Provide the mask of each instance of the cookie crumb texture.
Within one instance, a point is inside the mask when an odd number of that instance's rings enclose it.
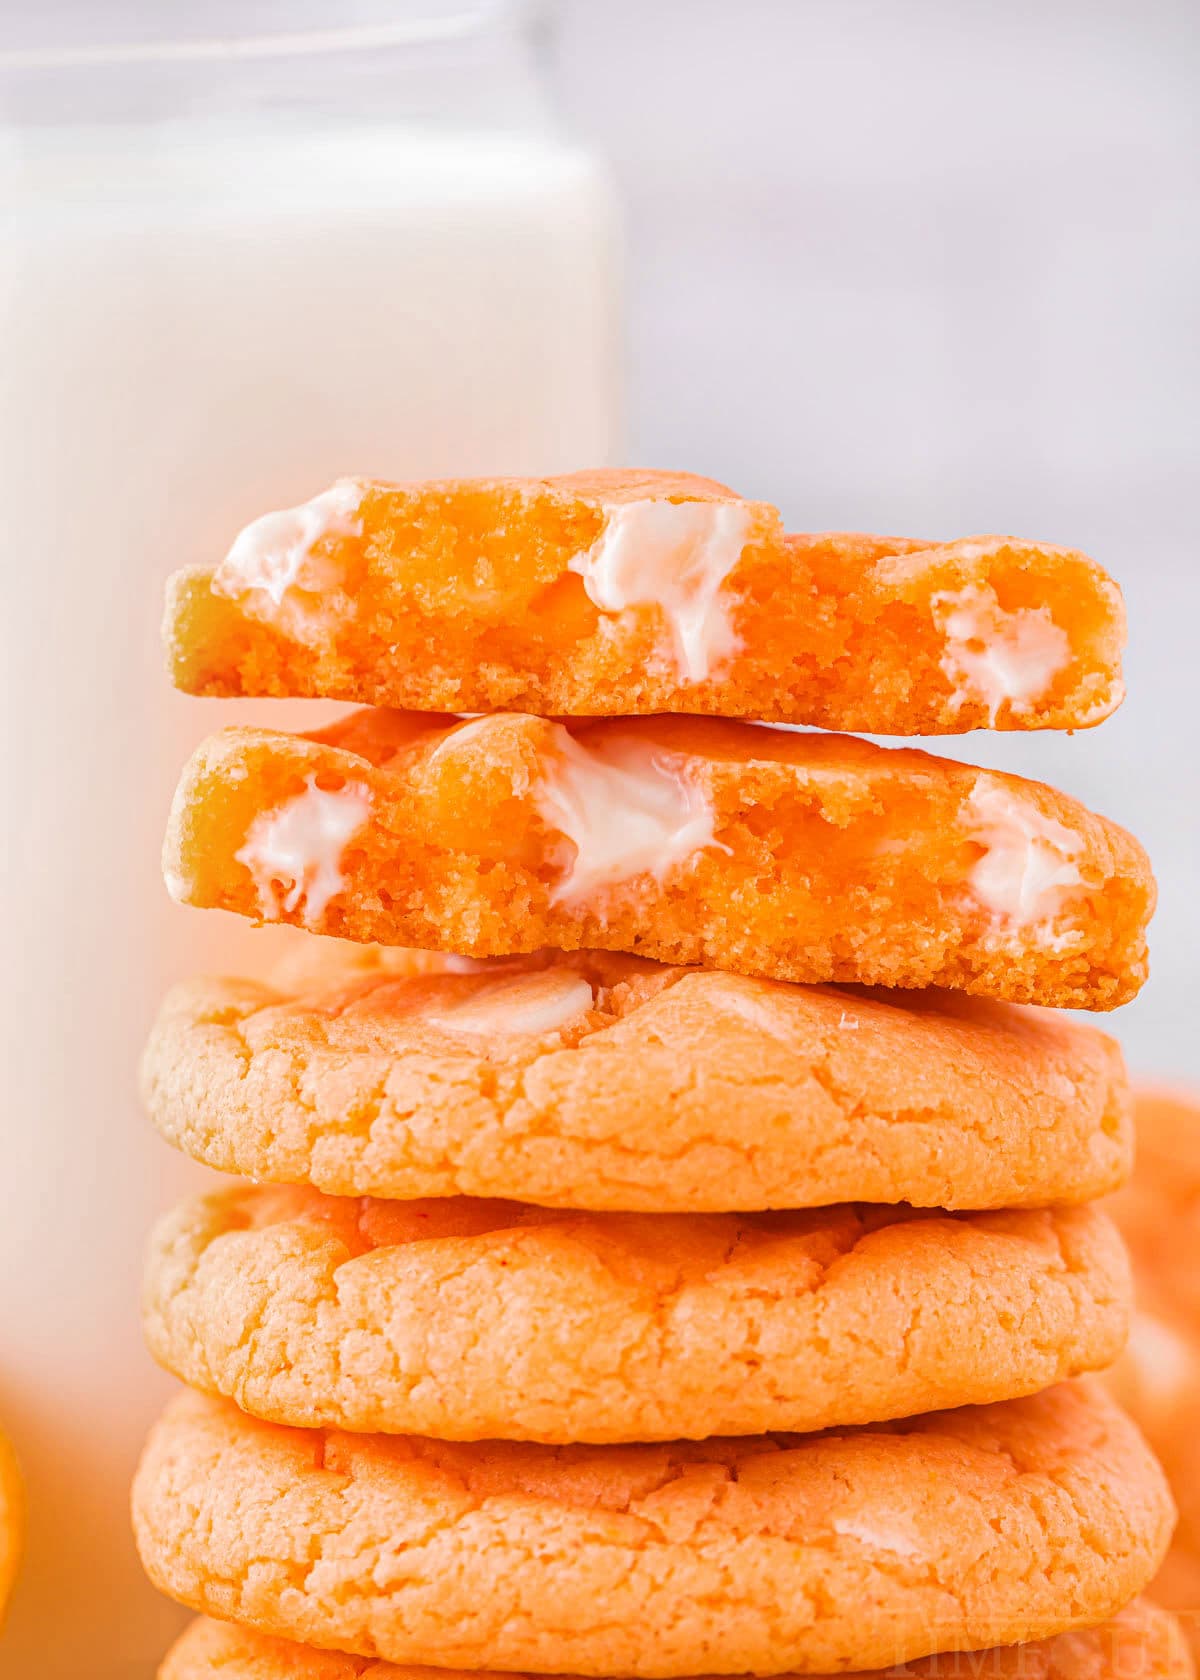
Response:
[[[600,1210],[695,1212],[811,1207],[852,1200],[957,1208],[1015,1208],[1087,1201],[1118,1187],[1131,1170],[1132,1130],[1126,1072],[1115,1040],[1072,1017],[944,992],[881,993],[804,987],[590,951],[462,963],[460,959],[313,939],[277,985],[220,979],[183,982],[166,999],[143,1060],[143,1098],[166,1138],[212,1167],[259,1180],[313,1184],[332,1193],[406,1199],[464,1194]]]
[[[439,1439],[603,1443],[813,1430],[1019,1396],[1112,1362],[1125,1342],[1131,1288],[1123,1248],[1107,1216],[1096,1209],[952,1216],[864,1206],[759,1216],[572,1214],[507,1203],[460,1199],[406,1203],[334,1199],[310,1190],[237,1188],[193,1199],[161,1222],[152,1240],[144,1302],[146,1338],[159,1361],[194,1388],[231,1398],[251,1414],[277,1423],[430,1435]]]
[[[469,721],[367,710],[310,737],[234,728],[201,745],[176,794],[164,856],[166,878],[177,900],[367,941],[449,949],[476,956],[594,947],[800,982],[857,982],[896,987],[944,986],[1008,1000],[1108,1010],[1136,994],[1146,974],[1146,929],[1155,897],[1146,855],[1126,832],[1043,785],[849,737],[794,734],[695,718],[661,718],[573,727],[515,713]]]
[[[615,471],[539,480],[460,480],[402,485],[348,479],[296,509],[266,516],[242,533],[221,565],[181,570],[169,584],[164,634],[173,681],[197,694],[315,696],[433,711],[520,710],[554,716],[685,712],[903,735],[997,729],[1078,728],[1098,723],[1120,703],[1125,621],[1120,592],[1098,565],[1076,551],[999,535],[940,543],[843,533],[785,536],[777,510],[690,474]]]
[[[474,1444],[286,1429],[247,1418],[230,1403],[183,1395],[153,1431],[134,1485],[134,1519],[141,1556],[154,1583],[193,1608],[279,1637],[404,1664],[634,1677],[832,1671],[909,1661],[937,1651],[978,1649],[1085,1629],[1120,1611],[1149,1581],[1165,1550],[1174,1514],[1165,1481],[1136,1430],[1092,1383],[1064,1385],[1030,1398],[838,1434],[615,1448]]]
[[[855,1680],[1194,1680],[1194,1670],[1182,1631],[1174,1617],[1141,1598],[1101,1626],[1034,1643],[961,1654],[943,1654],[896,1668],[858,1675]],[[226,1624],[197,1619],[178,1640],[159,1671],[158,1680],[530,1680],[529,1676],[482,1675],[463,1670],[404,1667],[334,1652],[315,1650]]]

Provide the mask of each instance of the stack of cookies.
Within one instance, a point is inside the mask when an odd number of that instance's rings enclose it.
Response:
[[[203,1614],[165,1661],[167,1680],[410,1680],[415,1668],[611,1677],[830,1674],[919,1663],[918,1675],[1187,1677],[1190,1659],[1175,1622],[1137,1597],[1165,1554],[1174,1514],[1161,1472],[1134,1426],[1093,1380],[1122,1350],[1129,1311],[1128,1263],[1100,1198],[1128,1176],[1132,1138],[1124,1070],[1112,1040],[1056,1010],[1114,1008],[1142,984],[1154,882],[1130,836],[1047,786],[837,734],[783,732],[760,723],[901,734],[1094,725],[1119,703],[1123,611],[1113,583],[1080,553],[997,537],[939,545],[847,535],[787,536],[775,509],[687,475],[598,473],[548,480],[348,483],[244,530],[223,564],[172,581],[166,634],[176,683],[197,694],[334,698],[371,705],[310,736],[232,728],[203,745],[183,773],[164,856],[174,898],[324,934],[271,981],[199,980],[168,998],[145,1059],[146,1101],[161,1132],[196,1158],[241,1179],[170,1214],[153,1239],[144,1308],[153,1353],[190,1386],[153,1432],[134,1489],[137,1541],[154,1582]]]

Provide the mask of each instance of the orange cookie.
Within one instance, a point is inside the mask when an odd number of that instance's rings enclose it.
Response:
[[[796,734],[690,717],[566,726],[526,715],[498,715],[468,722],[365,710],[312,737],[231,729],[203,744],[185,771],[176,796],[163,862],[176,899],[353,938],[485,954],[591,946],[797,981],[840,981],[910,987],[938,984],[1015,1001],[1110,1008],[1136,994],[1146,971],[1145,931],[1155,892],[1144,852],[1124,831],[1041,784],[847,737]]]
[[[1200,1252],[1200,1098],[1181,1091],[1147,1090],[1138,1094],[1136,1105],[1138,1156],[1134,1180],[1110,1204],[1128,1240],[1134,1264],[1138,1305],[1128,1349],[1111,1380],[1162,1458],[1179,1505],[1180,1518],[1175,1540],[1157,1584],[1165,1603],[1187,1615],[1185,1622],[1200,1652],[1200,1407],[1200,1277],[1196,1260]]]
[[[1034,1397],[836,1434],[626,1447],[553,1447],[508,1443],[456,1445],[422,1439],[286,1429],[250,1419],[229,1403],[184,1394],[153,1431],[134,1485],[134,1521],[142,1559],[155,1585],[196,1609],[280,1637],[404,1663],[604,1676],[817,1673],[906,1662],[937,1650],[979,1649],[1089,1627],[1113,1615],[1141,1590],[1166,1551],[1173,1513],[1165,1481],[1135,1428],[1094,1384],[1066,1384]]]
[[[856,1680],[1194,1680],[1194,1668],[1183,1633],[1174,1617],[1140,1598],[1113,1619],[1097,1627],[1030,1644],[994,1648],[988,1651],[935,1656],[896,1668],[858,1676]],[[397,1666],[368,1659],[303,1647],[229,1624],[197,1619],[176,1643],[159,1671],[158,1680],[530,1680],[527,1676],[506,1676],[468,1671]]]
[[[778,511],[687,474],[618,470],[553,479],[461,480],[402,485],[346,480],[298,508],[266,515],[242,532],[220,566],[187,568],[170,581],[164,631],[174,681],[191,692],[230,695],[312,695],[437,711],[517,709],[552,715],[618,715],[682,711],[897,734],[1087,726],[1101,721],[1120,701],[1124,614],[1119,590],[1098,566],[1076,551],[1004,537],[981,537],[941,544],[849,534],[784,536]]]
[[[656,1441],[869,1423],[949,1406],[1009,1399],[1113,1362],[1126,1340],[1130,1287],[1125,1251],[1108,1217],[1095,1208],[950,1216],[867,1206],[759,1215],[651,1215],[572,1213],[472,1199],[402,1202],[330,1198],[312,1190],[239,1187],[192,1199],[160,1222],[152,1238],[143,1304],[147,1341],[157,1360],[194,1388],[229,1397],[255,1416],[280,1423],[475,1441],[496,1438],[550,1443]]]
[[[596,1209],[692,1212],[820,1206],[853,1199],[959,1208],[1000,1208],[1091,1200],[1122,1183],[1131,1167],[1132,1135],[1124,1062],[1112,1038],[1067,1016],[943,992],[867,994],[656,965],[633,957],[581,951],[484,962],[440,957],[441,971],[414,972],[409,952],[310,939],[302,973],[288,960],[289,991],[246,980],[192,980],[168,995],[143,1060],[143,1093],[156,1126],[172,1142],[213,1167],[262,1180],[313,1184],[334,1194],[405,1198],[464,1194]]]
[[[0,1431],[0,1622],[3,1616],[17,1572],[23,1542],[25,1505],[23,1487],[15,1455],[7,1437]]]

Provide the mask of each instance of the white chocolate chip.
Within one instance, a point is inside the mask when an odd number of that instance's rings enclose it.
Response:
[[[303,919],[309,927],[318,925],[330,901],[345,888],[340,865],[347,845],[368,821],[371,805],[370,792],[362,785],[348,784],[335,791],[325,791],[309,776],[305,791],[256,819],[236,857],[253,875],[259,897],[261,915],[268,920],[277,920],[284,914],[295,914],[303,905]]]
[[[243,529],[212,577],[213,593],[240,601],[246,613],[278,627],[299,641],[311,640],[327,614],[320,598],[338,590],[342,581],[338,567],[329,556],[316,553],[317,547],[329,538],[361,535],[362,485],[352,480],[343,480],[302,505],[264,515]],[[351,603],[346,598],[336,603],[339,614],[351,610]]]
[[[606,522],[594,546],[571,560],[567,569],[581,576],[589,599],[603,612],[616,614],[635,607],[656,606],[662,611],[671,637],[671,656],[679,678],[700,683],[739,648],[724,584],[741,557],[751,526],[751,509],[732,502],[651,501],[616,503],[606,509]]]
[[[544,774],[536,795],[543,819],[569,841],[573,850],[551,895],[553,902],[577,907],[595,899],[599,893],[647,874],[660,881],[714,844],[714,813],[704,789],[682,769],[680,758],[632,735],[608,737],[595,749],[583,745],[560,726],[556,729],[557,760]]]
[[[423,1017],[430,1024],[464,1032],[540,1035],[555,1031],[592,1008],[595,999],[592,987],[584,977],[573,972],[551,969],[503,978],[479,988],[460,1001]]]
[[[962,811],[962,822],[969,836],[985,848],[969,875],[969,887],[976,900],[991,914],[1001,934],[1032,933],[1052,950],[1063,950],[1078,937],[1077,932],[1056,927],[1068,898],[1084,882],[1077,861],[1083,846],[1080,837],[1055,819],[1045,816],[1026,800],[1014,796],[998,778],[981,772]]]
[[[869,1522],[851,1517],[835,1517],[832,1526],[837,1535],[852,1539],[874,1551],[884,1552],[898,1557],[909,1558],[916,1556],[920,1549],[911,1534],[905,1531],[900,1522],[884,1522],[874,1519]]]
[[[935,594],[932,599],[935,621],[947,639],[940,667],[955,687],[955,700],[983,702],[992,724],[1006,701],[1015,716],[1026,715],[1051,685],[1055,676],[1070,662],[1071,650],[1068,634],[1054,622],[1047,606],[1004,611],[990,588],[972,583],[957,591]]]

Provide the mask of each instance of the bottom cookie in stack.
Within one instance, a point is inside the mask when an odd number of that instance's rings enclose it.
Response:
[[[935,1656],[898,1667],[861,1674],[858,1680],[1109,1680],[1190,1680],[1194,1672],[1185,1638],[1175,1618],[1147,1601],[1137,1600],[1110,1621],[1089,1630],[1058,1635],[1048,1640],[981,1651]],[[201,1619],[192,1624],[169,1653],[159,1672],[159,1680],[501,1680],[505,1677],[460,1670],[402,1667],[372,1659],[307,1648],[232,1625]]]
[[[277,1637],[411,1665],[645,1677],[880,1668],[930,1655],[1043,1639],[1104,1623],[1132,1601],[1156,1572],[1174,1517],[1166,1482],[1136,1429],[1096,1384],[1083,1380],[1022,1399],[855,1430],[659,1446],[559,1447],[514,1443],[453,1444],[406,1436],[368,1436],[261,1424],[226,1403],[188,1394],[172,1405],[151,1436],[134,1488],[134,1516],[141,1556],[155,1584],[188,1606]]]

